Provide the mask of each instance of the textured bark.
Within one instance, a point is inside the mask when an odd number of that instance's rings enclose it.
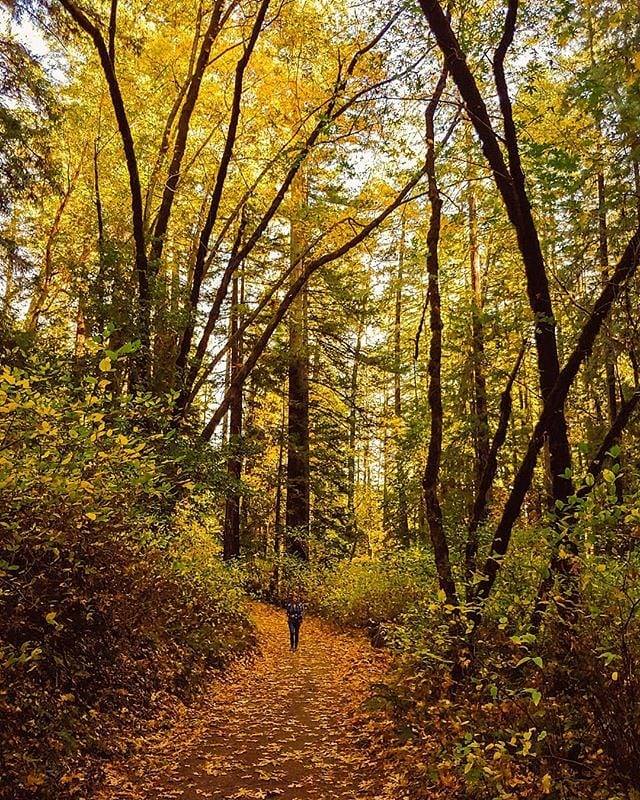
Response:
[[[443,517],[439,499],[440,468],[442,451],[443,415],[441,381],[442,335],[443,328],[440,305],[439,276],[439,245],[442,202],[436,181],[434,115],[446,83],[447,73],[445,67],[425,113],[427,146],[426,163],[429,202],[431,209],[427,239],[427,259],[430,338],[428,368],[429,381],[428,388],[428,400],[430,411],[430,434],[427,459],[422,482],[426,517],[437,570],[439,585],[449,603],[455,606],[459,603],[451,567],[449,548],[443,524]]]
[[[288,380],[288,411],[286,521],[287,538],[286,545],[288,553],[307,559],[308,555],[307,539],[310,519],[310,490],[309,437],[309,363],[307,317],[307,294],[305,286],[292,304],[289,315]],[[291,198],[293,211],[291,219],[290,250],[291,263],[296,265],[291,277],[294,284],[304,273],[305,267],[302,255],[306,246],[303,221],[307,204],[307,187],[303,172],[298,174],[292,186]]]

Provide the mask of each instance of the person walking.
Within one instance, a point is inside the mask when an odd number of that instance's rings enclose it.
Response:
[[[290,646],[292,651],[298,650],[299,633],[303,618],[304,610],[303,604],[299,600],[296,595],[291,595],[290,599],[285,605],[289,629],[290,639]]]

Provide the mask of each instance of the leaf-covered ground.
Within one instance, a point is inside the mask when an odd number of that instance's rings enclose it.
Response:
[[[277,798],[281,800],[371,798],[391,797],[395,792],[383,766],[372,753],[373,726],[360,706],[369,694],[370,686],[384,675],[385,657],[358,634],[339,632],[319,619],[307,618],[303,623],[299,651],[290,653],[285,615],[280,610],[257,604],[252,612],[259,632],[260,652],[256,659],[239,664],[214,684],[171,730],[139,743],[139,753],[125,764],[111,765],[100,800],[127,800],[224,798],[230,800]]]

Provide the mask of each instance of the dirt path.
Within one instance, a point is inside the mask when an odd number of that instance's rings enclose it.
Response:
[[[255,605],[253,614],[259,633],[261,655],[249,664],[239,665],[213,687],[179,724],[161,739],[141,748],[140,754],[127,765],[110,769],[107,789],[100,800],[203,800],[242,800],[274,798],[281,800],[346,800],[350,798],[372,799],[390,796],[380,768],[367,750],[367,726],[356,715],[361,702],[366,698],[370,684],[380,678],[385,668],[384,655],[374,650],[361,635],[339,633],[321,621],[309,618],[302,625],[300,648],[295,654],[289,651],[287,628],[283,613],[266,605]]]

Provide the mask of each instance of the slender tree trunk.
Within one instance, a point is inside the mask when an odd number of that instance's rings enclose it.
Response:
[[[410,545],[410,536],[407,509],[405,456],[402,444],[402,398],[401,375],[402,369],[401,336],[403,276],[405,249],[406,219],[404,212],[402,218],[395,292],[394,341],[394,399],[396,476],[397,520],[397,534],[400,542],[406,546]]]
[[[279,558],[283,550],[284,534],[282,522],[282,495],[284,472],[284,454],[286,411],[286,396],[283,392],[282,399],[282,408],[279,441],[278,459],[276,479],[276,488],[274,518],[274,547],[276,558]]]
[[[307,542],[310,518],[309,413],[309,364],[307,318],[307,292],[305,286],[292,303],[289,318],[288,422],[286,523],[287,535],[287,551],[304,559],[309,555]],[[294,283],[304,272],[304,259],[299,258],[306,246],[302,220],[307,204],[307,188],[303,173],[299,173],[292,186],[293,211],[291,220],[290,251],[292,264],[297,262],[291,279]]]
[[[599,169],[597,176],[598,206],[599,256],[599,261],[603,287],[609,278],[608,224],[607,217],[606,184],[603,170]],[[618,413],[618,405],[616,375],[616,359],[614,347],[609,338],[605,343],[605,369],[607,396],[607,403],[609,423],[613,425]],[[623,502],[623,488],[622,479],[620,476],[616,482],[616,490],[618,502]],[[605,327],[605,334],[610,336],[611,329],[610,322]]]
[[[484,370],[484,354],[483,295],[475,186],[476,175],[472,165],[471,136],[467,128],[468,146],[467,204],[468,216],[469,254],[472,296],[472,343],[473,387],[473,418],[475,459],[474,464],[474,480],[476,497],[489,458],[490,442],[487,403],[486,380]]]
[[[390,481],[389,477],[391,470],[391,460],[389,452],[390,448],[389,444],[390,440],[388,426],[389,402],[388,387],[385,381],[383,400],[382,425],[382,525],[385,537],[391,537],[392,531],[392,523],[390,511]],[[370,450],[369,445],[369,441],[367,438],[367,447],[365,451],[365,474],[368,475],[369,460]]]
[[[511,413],[512,403],[511,392],[519,369],[526,351],[526,343],[524,341],[500,400],[499,419],[495,433],[488,452],[484,470],[476,489],[475,499],[468,527],[465,551],[465,573],[467,592],[467,602],[473,598],[473,578],[476,568],[476,561],[479,543],[478,535],[480,527],[487,517],[489,496],[490,492],[497,469],[497,456],[506,438]]]
[[[240,449],[241,445],[243,405],[243,387],[241,383],[233,391],[229,415],[229,456],[227,464],[227,472],[230,484],[227,491],[223,545],[223,554],[225,561],[240,556],[240,486],[242,462]],[[231,335],[234,339],[234,343],[231,349],[231,375],[232,379],[242,363],[242,344],[240,338],[235,335],[238,330],[239,306],[238,275],[236,271],[233,277],[231,299]]]
[[[426,128],[427,148],[426,165],[431,212],[427,237],[427,260],[430,337],[428,372],[429,377],[428,400],[431,414],[430,435],[426,465],[423,478],[423,491],[426,517],[433,549],[440,588],[451,605],[457,606],[458,602],[439,498],[440,468],[442,451],[443,417],[441,375],[442,345],[442,324],[439,283],[439,244],[442,202],[438,188],[435,169],[435,144],[434,119],[435,111],[446,82],[447,73],[444,69],[426,113]]]
[[[352,542],[357,543],[358,533],[355,506],[357,422],[358,375],[364,323],[364,312],[362,317],[358,322],[351,374],[349,400],[348,456],[347,467],[347,510],[349,533]]]

